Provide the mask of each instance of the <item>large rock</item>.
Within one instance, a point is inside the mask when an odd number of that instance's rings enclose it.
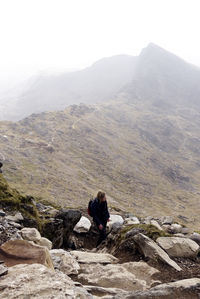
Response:
[[[181,280],[174,282],[166,283],[158,285],[148,290],[140,292],[133,292],[135,293],[130,292],[129,294],[125,295],[123,294],[114,296],[115,299],[145,299],[149,298],[156,299],[177,299],[181,298],[186,299],[195,299],[199,298],[200,280],[199,278],[190,278],[192,279],[187,279]]]
[[[32,264],[37,263],[42,264],[49,268],[54,269],[53,265],[48,249],[29,242],[25,240],[12,240],[14,241],[9,241],[0,246],[0,260],[4,261],[7,266],[10,267],[19,264]]]
[[[118,226],[122,226],[124,222],[124,218],[123,220],[122,216],[118,215],[110,215],[110,218],[108,223],[107,224],[107,225],[109,229],[110,230],[117,225]]]
[[[91,227],[91,223],[89,219],[87,217],[83,216],[82,216],[78,223],[75,225],[74,230],[75,232],[80,233],[85,233],[89,231]]]
[[[53,246],[53,248],[68,247],[68,240],[71,233],[72,233],[75,226],[79,221],[81,217],[81,212],[78,210],[71,210],[61,209],[57,214],[55,218],[50,218],[43,226],[42,230],[42,234],[52,242]]]
[[[177,270],[177,271],[181,271],[181,269],[176,262],[174,262],[164,250],[156,244],[153,240],[146,236],[140,233],[133,237],[135,241],[144,255],[144,256],[154,260],[160,260],[166,263],[170,266]]]
[[[80,267],[76,259],[71,253],[66,251],[62,249],[54,249],[50,251],[51,257],[53,261],[54,268],[59,270],[68,275],[73,274],[78,274],[78,272],[80,269]]]
[[[169,256],[174,257],[196,257],[198,253],[200,248],[198,244],[192,240],[188,238],[180,237],[159,237],[156,241],[160,247],[161,247],[167,252]]]
[[[24,228],[21,230],[21,234],[23,239],[29,241],[37,242],[40,241],[41,237],[40,233],[39,232],[36,228],[26,228],[28,227]]]
[[[42,237],[39,241],[35,242],[39,245],[45,247],[50,250],[52,249],[52,242],[46,238]]]
[[[70,299],[74,298],[88,299],[92,299],[92,297],[84,288],[80,287],[76,287],[74,283],[68,276],[61,272],[57,271],[54,272],[48,269],[44,266],[39,264],[27,265],[17,265],[13,267],[9,268],[9,273],[5,276],[2,277],[0,281],[1,299],[17,299],[15,298],[23,299],[27,298],[44,299],[56,298],[57,299]]]
[[[160,272],[154,268],[150,267],[149,265],[144,262],[128,262],[130,263],[118,264],[106,264],[108,265],[97,264],[81,265],[81,274],[78,275],[78,278],[85,284],[93,285],[106,288],[117,288],[123,290],[144,290],[152,285],[155,281],[151,277],[156,273]]]
[[[91,264],[93,263],[98,264],[96,263],[104,264],[117,263],[118,261],[119,260],[110,254],[104,253],[97,253],[81,251],[72,251],[71,254],[77,259],[79,263]]]

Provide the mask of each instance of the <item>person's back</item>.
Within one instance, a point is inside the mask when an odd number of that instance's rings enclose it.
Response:
[[[103,192],[101,192],[99,191],[96,198],[95,199],[92,204],[92,211],[93,219],[96,224],[99,231],[99,238],[97,243],[97,247],[106,237],[106,228],[107,222],[110,216],[109,213],[107,205],[106,194]]]

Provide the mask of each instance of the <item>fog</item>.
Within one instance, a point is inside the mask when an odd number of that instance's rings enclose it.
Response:
[[[198,41],[200,20],[199,19],[199,1],[193,0],[125,0],[72,0],[7,0],[0,2],[0,38],[1,42],[0,53],[0,91],[13,87],[19,82],[39,71],[49,69],[82,68],[103,57],[121,54],[138,55],[142,48],[146,46],[149,42],[153,42],[195,64],[200,64],[199,54],[200,50],[200,45]]]

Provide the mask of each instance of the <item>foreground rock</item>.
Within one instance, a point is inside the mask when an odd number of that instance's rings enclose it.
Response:
[[[55,249],[50,251],[51,257],[53,261],[54,268],[68,275],[73,274],[78,274],[78,272],[80,269],[80,267],[76,259],[71,253],[66,251],[62,249]]]
[[[192,240],[188,238],[176,237],[159,237],[156,241],[160,247],[164,249],[168,254],[169,256],[174,257],[196,257],[198,253],[200,248],[198,244]]]
[[[7,266],[10,267],[19,264],[31,264],[38,263],[44,265],[50,269],[54,269],[53,265],[48,249],[44,247],[42,247],[24,240],[13,240],[7,242],[0,246],[0,260],[4,261]]]
[[[200,285],[200,279],[198,278],[192,278],[190,279],[186,279],[174,282],[162,284],[154,287],[146,291],[140,292],[130,293],[127,295],[117,295],[113,298],[118,299],[138,299],[142,298],[144,299],[148,298],[157,299],[177,299],[181,298],[188,299],[198,299],[199,297]]]
[[[91,227],[91,223],[89,219],[87,217],[83,216],[81,218],[74,228],[74,231],[78,233],[85,233],[89,231]]]
[[[118,261],[119,260],[110,254],[104,253],[97,253],[81,251],[73,251],[72,250],[71,255],[75,257],[79,263],[90,264],[94,263],[97,264],[97,263],[104,264],[117,263]]]
[[[1,299],[32,298],[41,299],[48,299],[52,298],[61,299],[73,299],[71,298],[91,299],[92,297],[84,288],[80,287],[76,287],[74,283],[68,276],[61,272],[54,272],[46,268],[45,266],[37,264],[31,265],[17,265],[13,267],[9,268],[9,273],[5,276],[2,277],[0,281]]]
[[[158,259],[166,263],[173,268],[178,271],[181,271],[181,269],[176,262],[173,261],[163,249],[158,246],[155,242],[148,237],[140,233],[133,237],[134,240],[137,244],[144,255],[144,256],[154,260],[156,260]]]
[[[160,272],[154,268],[150,267],[149,265],[144,262],[129,262],[131,263],[115,264],[109,264],[105,265],[99,264],[89,264],[81,265],[81,274],[78,275],[78,279],[82,281],[85,284],[97,286],[105,288],[111,288],[109,287],[115,288],[126,291],[129,290],[144,290],[149,287],[156,282],[151,278],[155,274]]]

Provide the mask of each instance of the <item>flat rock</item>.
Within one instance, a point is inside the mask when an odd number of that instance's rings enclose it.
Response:
[[[54,298],[59,299],[70,299],[74,298],[88,299],[92,299],[92,297],[84,288],[80,286],[76,286],[75,284],[68,276],[61,272],[57,271],[52,271],[43,265],[38,264],[26,265],[22,264],[9,268],[9,273],[5,276],[1,277],[0,284],[1,295],[1,299],[17,299],[15,298],[23,299],[27,298],[46,299]]]
[[[54,268],[68,275],[73,274],[78,274],[78,272],[80,269],[80,267],[75,257],[71,253],[66,251],[62,249],[54,249],[50,251],[51,257],[53,261]]]
[[[130,290],[143,290],[151,286],[154,282],[152,276],[156,273],[160,273],[157,269],[150,267],[147,263],[143,262],[128,262],[130,263],[118,264],[109,264],[105,265],[99,264],[81,265],[81,274],[78,275],[78,278],[85,284],[93,285],[108,288],[112,286],[112,288],[118,288],[125,291]]]
[[[164,262],[178,271],[180,271],[182,270],[175,261],[173,261],[165,251],[160,247],[154,241],[148,237],[140,233],[134,236],[133,237],[134,241],[136,242],[142,252],[143,252],[144,256],[154,260],[160,260]]]
[[[36,228],[26,228],[28,227],[24,228],[21,230],[21,234],[23,239],[29,241],[37,242],[40,241],[41,237],[40,233],[39,232]]]
[[[167,252],[169,256],[174,257],[196,257],[200,249],[199,245],[195,242],[192,240],[188,238],[178,237],[159,237],[156,241],[160,247],[161,247]]]
[[[91,227],[91,223],[89,219],[87,217],[83,216],[81,218],[74,228],[74,231],[78,233],[85,233],[89,231]]]
[[[42,264],[49,268],[54,269],[53,265],[48,249],[29,242],[25,240],[11,240],[7,242],[0,246],[0,260],[4,261],[5,265],[9,267],[19,264],[32,264],[37,263]]]
[[[200,279],[198,278],[192,278],[190,279],[186,279],[168,283],[158,285],[145,291],[139,292],[131,292],[127,295],[120,294],[115,296],[114,298],[117,299],[138,299],[142,298],[145,299],[149,298],[156,299],[188,299],[195,299],[199,298],[200,283]]]
[[[15,222],[19,222],[23,220],[24,220],[24,218],[20,212],[17,213],[13,216],[9,215],[5,217],[7,221]]]
[[[71,255],[75,257],[78,261],[79,263],[90,264],[94,263],[97,264],[97,263],[104,264],[108,264],[117,263],[118,261],[119,260],[110,254],[104,253],[97,253],[82,251],[71,251]]]

